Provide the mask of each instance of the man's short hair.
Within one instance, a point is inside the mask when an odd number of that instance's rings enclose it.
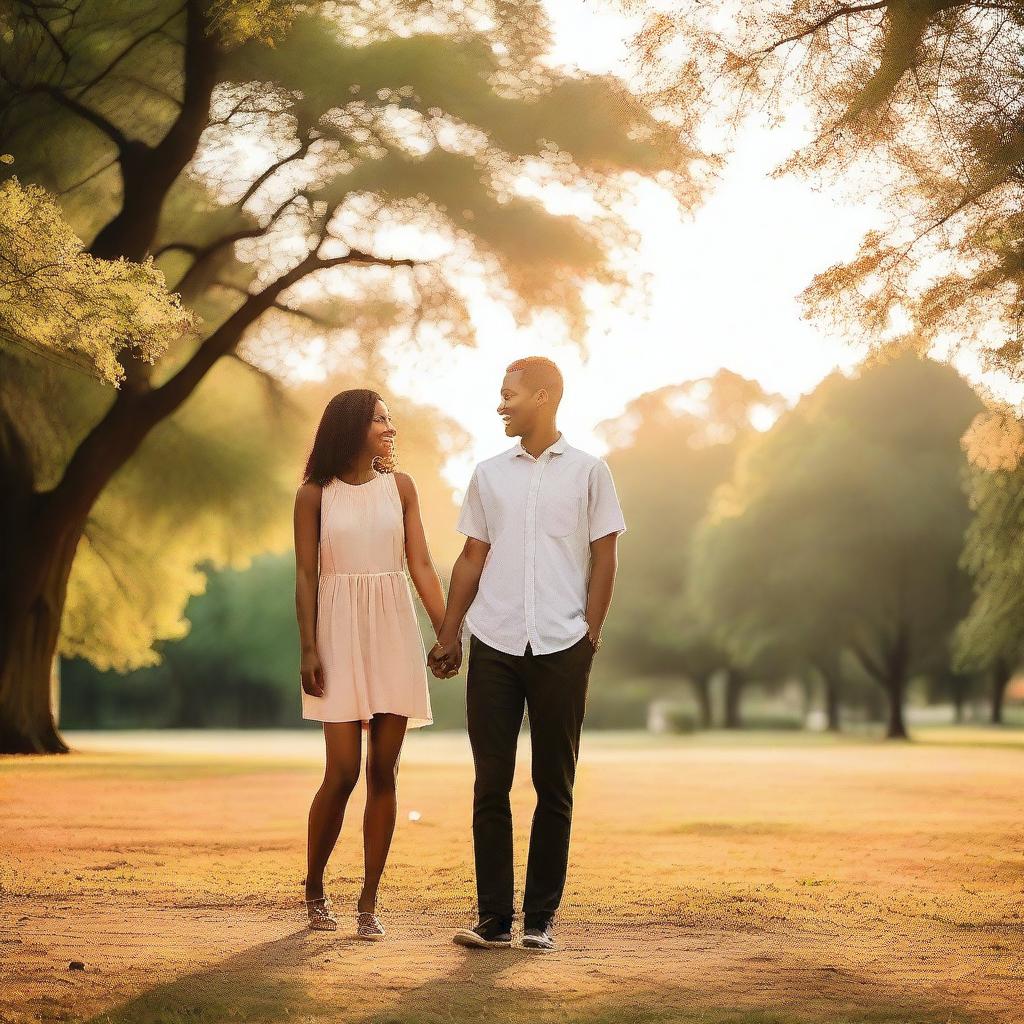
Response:
[[[547,391],[555,407],[559,405],[563,392],[563,377],[557,365],[547,357],[537,356],[530,356],[513,361],[506,369],[507,373],[522,371],[525,386],[534,392],[543,388]]]

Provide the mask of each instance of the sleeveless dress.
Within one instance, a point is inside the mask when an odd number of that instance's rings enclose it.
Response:
[[[407,717],[409,729],[432,724],[426,665],[426,650],[415,613],[409,579],[403,567],[405,540],[401,496],[393,473],[384,473],[362,485],[350,485],[336,478],[322,488],[319,551],[320,566],[316,636],[318,654],[323,668],[324,696],[313,697],[300,688],[303,718],[325,722],[362,721],[364,730],[375,713],[392,713]]]

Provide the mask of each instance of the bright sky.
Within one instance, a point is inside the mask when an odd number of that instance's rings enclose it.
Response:
[[[403,394],[429,404],[440,395],[458,396],[444,409],[474,437],[472,455],[449,466],[446,475],[461,493],[473,463],[510,446],[496,411],[504,369],[514,358],[543,354],[557,361],[567,383],[557,423],[570,443],[599,455],[606,450],[594,430],[600,421],[619,415],[633,398],[668,384],[709,375],[724,366],[792,399],[810,390],[836,366],[852,367],[859,355],[822,336],[802,318],[796,297],[817,271],[851,256],[872,220],[871,211],[841,205],[834,196],[811,190],[805,182],[771,180],[768,174],[802,136],[797,125],[773,132],[752,127],[739,138],[735,154],[710,200],[691,218],[655,184],[638,189],[629,219],[643,237],[637,263],[654,275],[651,305],[645,316],[629,315],[608,307],[593,310],[586,362],[579,349],[557,344],[534,331],[517,331],[503,311],[482,302],[474,307],[480,346],[448,360],[404,358],[392,381],[395,405]],[[597,73],[622,71],[630,24],[591,0],[549,0],[556,36],[551,61]]]
[[[814,388],[833,368],[850,369],[863,357],[803,319],[797,297],[818,272],[852,257],[865,231],[881,220],[869,205],[851,206],[841,196],[797,179],[773,180],[768,173],[808,136],[796,110],[790,124],[771,130],[751,123],[734,142],[733,155],[709,199],[692,217],[682,212],[668,194],[651,182],[636,188],[628,218],[642,238],[635,264],[653,275],[651,306],[639,315],[605,305],[593,307],[586,354],[537,328],[518,331],[503,308],[483,299],[469,306],[477,328],[478,348],[439,353],[396,353],[390,405],[400,424],[403,395],[423,404],[437,403],[472,436],[471,453],[447,465],[445,474],[460,495],[475,463],[510,446],[496,411],[505,366],[523,355],[545,355],[558,362],[567,383],[557,422],[570,443],[599,455],[606,450],[595,429],[602,420],[618,417],[633,398],[663,386],[713,374],[723,366],[793,400]],[[613,12],[602,0],[547,0],[555,34],[549,62],[590,72],[627,74],[627,43],[636,25]],[[986,380],[1011,397],[1011,389],[958,361],[962,373]]]

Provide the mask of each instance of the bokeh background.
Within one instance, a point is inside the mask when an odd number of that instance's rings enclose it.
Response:
[[[900,738],[914,725],[1017,723],[1019,473],[1016,83],[1001,56],[1021,32],[1013,8],[885,4],[861,11],[784,5],[405,3],[357,5],[224,0],[188,5],[81,1],[64,13],[33,4],[6,6],[3,18],[3,272],[0,308],[4,553],[0,735],[8,751],[60,750],[62,729],[300,727],[291,545],[292,498],[316,422],[329,396],[346,387],[373,386],[385,394],[399,428],[401,466],[418,481],[433,558],[445,579],[461,542],[453,527],[472,464],[507,445],[494,409],[504,365],[521,354],[544,353],[561,363],[568,387],[559,423],[571,442],[608,459],[629,525],[587,723],[589,729],[848,729]],[[461,683],[432,683],[438,729],[463,727]]]
[[[1024,465],[1022,297],[1024,278],[1024,17],[1019,3],[948,0],[0,0],[0,1024],[336,1021],[383,1024],[519,1020],[548,1024],[1019,1024],[1024,993],[1020,760],[1024,742]],[[577,783],[570,874],[549,959],[515,949],[476,959],[449,940],[473,913],[472,756],[464,729],[464,676],[431,683],[436,725],[410,735],[403,750],[398,824],[379,903],[389,941],[359,944],[350,934],[362,870],[362,785],[354,795],[326,879],[343,923],[337,934],[308,933],[302,902],[307,810],[324,765],[320,727],[300,719],[291,513],[306,454],[325,403],[345,387],[379,389],[398,427],[398,465],[416,479],[433,559],[445,583],[463,540],[453,527],[474,463],[509,446],[496,411],[505,366],[528,353],[556,359],[567,383],[557,423],[570,443],[608,460],[627,522],[603,648],[595,659]],[[520,886],[534,801],[525,731],[512,798]]]

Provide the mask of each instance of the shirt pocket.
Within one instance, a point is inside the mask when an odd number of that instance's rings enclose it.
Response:
[[[581,509],[580,498],[576,495],[556,495],[547,497],[541,505],[540,514],[540,525],[546,534],[556,537],[567,537],[576,531],[579,521]]]

